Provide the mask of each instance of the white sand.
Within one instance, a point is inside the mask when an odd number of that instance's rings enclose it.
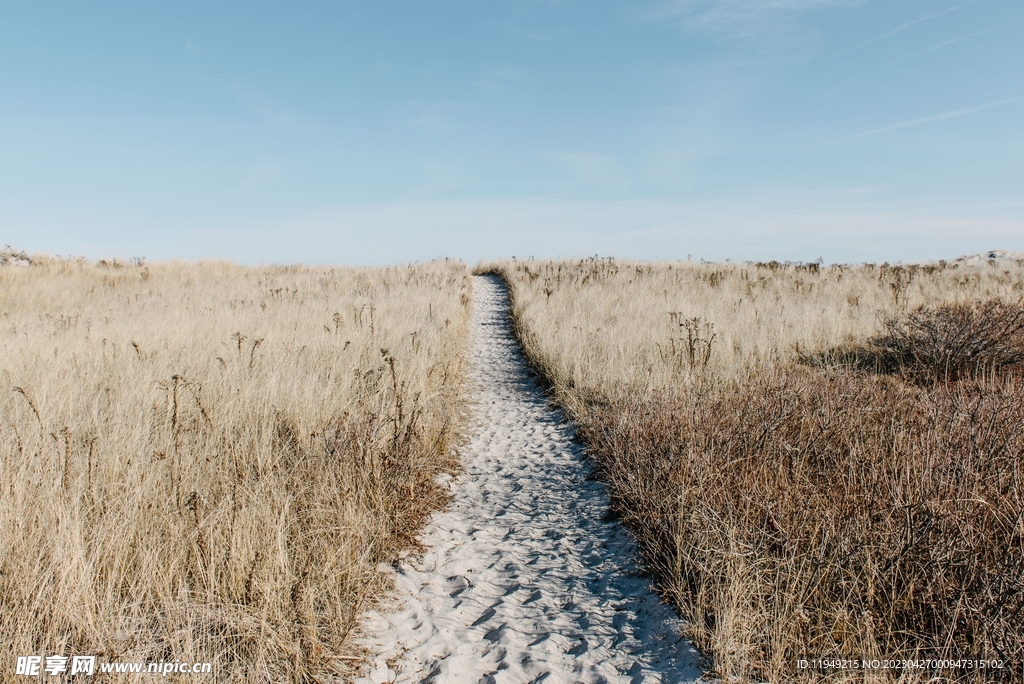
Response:
[[[1021,260],[1024,260],[1024,251],[1000,250],[990,250],[990,251],[978,254],[962,256],[952,262],[963,265],[980,266],[992,263],[1001,266],[1017,266]]]
[[[360,682],[648,682],[689,682],[701,677],[696,650],[679,636],[680,624],[672,608],[660,603],[649,581],[638,576],[635,543],[617,522],[605,520],[609,501],[603,485],[589,478],[592,469],[573,440],[573,429],[558,412],[552,411],[528,370],[509,326],[507,292],[496,278],[477,277],[474,284],[472,368],[475,387],[472,437],[462,455],[465,472],[451,484],[455,498],[448,510],[433,517],[420,539],[427,549],[423,557],[404,561],[394,577],[398,594],[395,604],[365,615],[362,627],[367,648],[380,655]]]
[[[27,267],[31,265],[31,259],[23,252],[15,252],[9,248],[0,251],[0,267],[5,266]]]

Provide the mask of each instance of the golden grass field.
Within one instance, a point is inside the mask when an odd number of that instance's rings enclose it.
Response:
[[[1024,431],[1022,264],[821,267],[817,264],[661,264],[588,260],[571,262],[510,261],[478,267],[502,275],[512,290],[514,324],[527,356],[571,415],[610,489],[615,511],[637,536],[644,558],[667,598],[678,605],[715,673],[730,681],[801,680],[926,681],[938,676],[979,681],[1024,679],[1024,484],[1020,481]],[[797,668],[798,659],[841,658],[964,658],[1002,661],[1004,669],[953,668],[830,672]]]
[[[527,356],[571,414],[664,596],[679,607],[714,673],[729,681],[896,680],[893,670],[825,672],[796,667],[799,658],[965,658],[1005,663],[1004,669],[910,669],[902,680],[1020,681],[1024,659],[1024,386],[1024,264],[896,266],[505,261],[478,269],[500,273],[511,288],[514,324]],[[0,271],[0,640],[12,654],[88,654],[109,661],[213,661],[216,681],[323,681],[350,676],[361,655],[355,642],[359,612],[389,588],[376,567],[410,546],[427,515],[447,501],[434,477],[459,468],[454,449],[465,422],[464,368],[470,298],[469,271],[456,261],[375,270],[64,260],[10,254]]]
[[[445,501],[433,477],[458,467],[452,451],[463,414],[463,358],[470,300],[468,270],[458,261],[378,269],[280,267],[246,268],[220,263],[151,265],[34,258],[31,267],[0,267],[0,639],[9,654],[94,654],[102,660],[154,661],[174,659],[215,663],[217,680],[299,682],[336,674],[340,657],[357,655],[350,636],[365,602],[387,588],[374,568],[408,546],[425,516]],[[0,679],[13,678],[13,667],[3,667]]]

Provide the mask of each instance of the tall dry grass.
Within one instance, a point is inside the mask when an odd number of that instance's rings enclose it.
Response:
[[[980,267],[863,265],[821,267],[817,264],[657,264],[589,260],[581,262],[508,262],[490,266],[509,278],[515,300],[515,316],[531,357],[561,385],[576,384],[610,395],[622,389],[671,387],[705,365],[719,377],[742,375],[750,368],[790,361],[797,356],[863,342],[888,318],[922,306],[1000,298],[1013,302],[1023,295],[1021,265]]]
[[[320,682],[338,674],[338,656],[354,655],[349,636],[362,603],[385,588],[374,566],[395,557],[430,511],[445,501],[433,477],[455,466],[450,452],[462,411],[462,355],[467,331],[469,279],[463,264],[443,262],[385,269],[244,268],[221,263],[148,265],[35,259],[29,268],[0,267],[0,641],[9,654],[96,654],[101,660],[213,662],[216,680]],[[0,670],[0,680],[14,676],[13,660]]]
[[[1024,389],[1019,382],[1024,350],[1021,265],[896,267],[763,264],[648,264],[590,260],[579,262],[506,262],[486,267],[502,274],[512,288],[514,321],[528,357],[550,382],[557,400],[570,409],[611,491],[614,509],[637,536],[646,562],[666,594],[690,620],[690,634],[726,679],[779,681],[792,679],[927,680],[935,676],[987,680],[1020,680],[1024,672],[1024,493],[1020,465],[1024,447]],[[962,658],[1003,661],[1004,669],[981,671],[962,668],[853,671],[799,669],[800,658]]]

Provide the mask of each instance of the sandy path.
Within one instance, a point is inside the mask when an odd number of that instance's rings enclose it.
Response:
[[[472,369],[475,386],[473,436],[463,453],[464,473],[451,484],[455,498],[448,510],[433,517],[420,539],[428,549],[424,556],[401,563],[395,578],[399,597],[389,613],[368,613],[363,624],[367,647],[380,654],[364,682],[675,682],[692,681],[700,677],[695,650],[678,635],[679,623],[671,607],[660,604],[648,581],[637,576],[634,542],[617,522],[605,520],[608,502],[604,486],[588,478],[591,469],[573,440],[573,428],[551,409],[529,372],[508,323],[507,292],[498,280],[482,276],[474,279]]]

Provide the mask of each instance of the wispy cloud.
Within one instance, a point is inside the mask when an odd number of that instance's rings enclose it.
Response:
[[[473,173],[460,161],[456,159],[432,160],[423,162],[420,166],[421,180],[406,193],[407,198],[421,200],[437,199],[455,194],[462,190],[472,187],[476,179]]]
[[[969,2],[959,5],[913,20],[883,34],[842,51],[826,56],[825,59],[841,56],[875,43],[899,33],[914,25],[942,16],[963,8],[980,2],[980,0],[972,0]]]
[[[523,28],[513,31],[514,35],[523,39],[535,41],[552,41],[569,34],[569,30],[555,27],[535,27],[531,28]]]
[[[523,80],[525,76],[524,71],[520,68],[514,67],[499,69],[492,69],[485,72],[477,79],[474,81],[474,85],[481,90],[502,94],[508,93],[511,89],[513,84]]]
[[[517,39],[535,42],[548,42],[561,39],[570,33],[569,29],[558,25],[559,10],[564,3],[558,1],[543,1],[510,2],[501,4],[506,10],[490,22],[491,28],[500,33]]]
[[[994,31],[998,27],[993,27],[961,36],[938,44],[922,50],[897,58],[894,62],[900,61],[936,51],[944,47],[981,35]]]
[[[457,102],[447,101],[443,102],[417,103],[412,103],[413,114],[408,118],[408,123],[411,127],[420,129],[433,134],[438,134],[455,128],[455,116],[464,107]]]
[[[644,131],[657,131],[655,137],[645,133],[651,168],[658,168],[662,179],[671,178],[673,183],[692,184],[696,160],[719,152],[733,145],[725,131],[738,123],[736,116],[760,98],[770,99],[780,77],[793,67],[805,63],[817,53],[822,34],[809,19],[811,14],[821,11],[856,10],[865,4],[862,0],[668,0],[650,6],[635,18],[640,21],[654,21],[677,28],[689,36],[696,35],[698,44],[715,43],[714,48],[695,51],[692,58],[664,65],[650,73],[649,87],[667,95],[657,106],[643,112]],[[656,179],[638,166],[636,175],[662,185],[665,181]]]
[[[662,17],[687,17],[707,26],[727,24],[734,24],[770,14],[789,13],[800,13],[834,7],[855,7],[865,4],[860,0],[674,0],[655,7],[649,15],[655,18]]]
[[[866,0],[672,0],[655,6],[643,15],[648,20],[675,21],[690,31],[698,32],[722,41],[747,53],[756,54],[759,60],[774,63],[804,61],[816,52],[821,33],[805,20],[806,15],[823,10],[841,8],[855,9],[863,6]]]
[[[549,156],[558,161],[569,174],[569,178],[565,181],[568,185],[594,187],[606,190],[623,190],[631,184],[631,180],[618,163],[614,157],[606,154],[579,152],[556,152]]]
[[[663,260],[684,258],[692,252],[694,259],[809,260],[822,255],[829,262],[890,261],[947,258],[1001,246],[1016,248],[1024,224],[1017,210],[993,213],[927,198],[902,202],[824,194],[773,192],[694,202],[649,200],[584,202],[525,200],[492,200],[390,203],[386,205],[328,208],[313,214],[246,223],[244,228],[197,232],[174,231],[174,256],[228,257],[252,263],[283,262],[386,264],[443,256],[461,258],[471,262],[508,256],[575,257],[596,253],[626,258]],[[137,253],[159,256],[149,249]]]
[[[596,254],[653,260],[684,259],[691,252],[694,259],[810,260],[822,255],[828,262],[890,261],[948,258],[998,247],[1020,250],[1024,224],[1019,204],[985,209],[950,198],[914,197],[893,200],[880,191],[839,189],[807,192],[798,188],[776,187],[714,199],[684,200],[577,201],[539,200],[414,201],[302,209],[293,215],[235,213],[210,228],[194,229],[161,215],[140,222],[138,215],[116,216],[62,207],[28,222],[4,215],[5,238],[31,252],[82,253],[91,258],[144,255],[152,259],[189,258],[225,258],[250,263],[392,264],[438,257],[461,258],[469,262],[512,256],[573,257]]]
[[[864,4],[864,0],[675,0],[657,5],[648,13],[648,17],[654,19],[676,18],[685,20],[691,27],[717,32],[737,33],[747,35],[772,30],[773,21],[784,21],[812,11],[838,7],[854,8]]]
[[[235,84],[231,89],[237,101],[255,113],[274,127],[284,130],[294,130],[300,127],[298,117],[288,108],[268,97],[263,93],[250,88],[241,84]]]
[[[192,55],[197,56],[202,55],[202,50],[195,45],[191,39],[186,39],[184,47],[185,51]]]
[[[285,179],[287,175],[280,164],[267,160],[261,160],[248,165],[241,170],[240,186],[247,189],[259,189],[271,187]]]
[[[1014,97],[995,101],[972,107],[944,112],[926,117],[902,122],[852,135],[839,138],[822,143],[824,145],[865,137],[881,133],[930,122],[953,118],[977,112],[1011,102],[1024,100],[1024,97]]]

